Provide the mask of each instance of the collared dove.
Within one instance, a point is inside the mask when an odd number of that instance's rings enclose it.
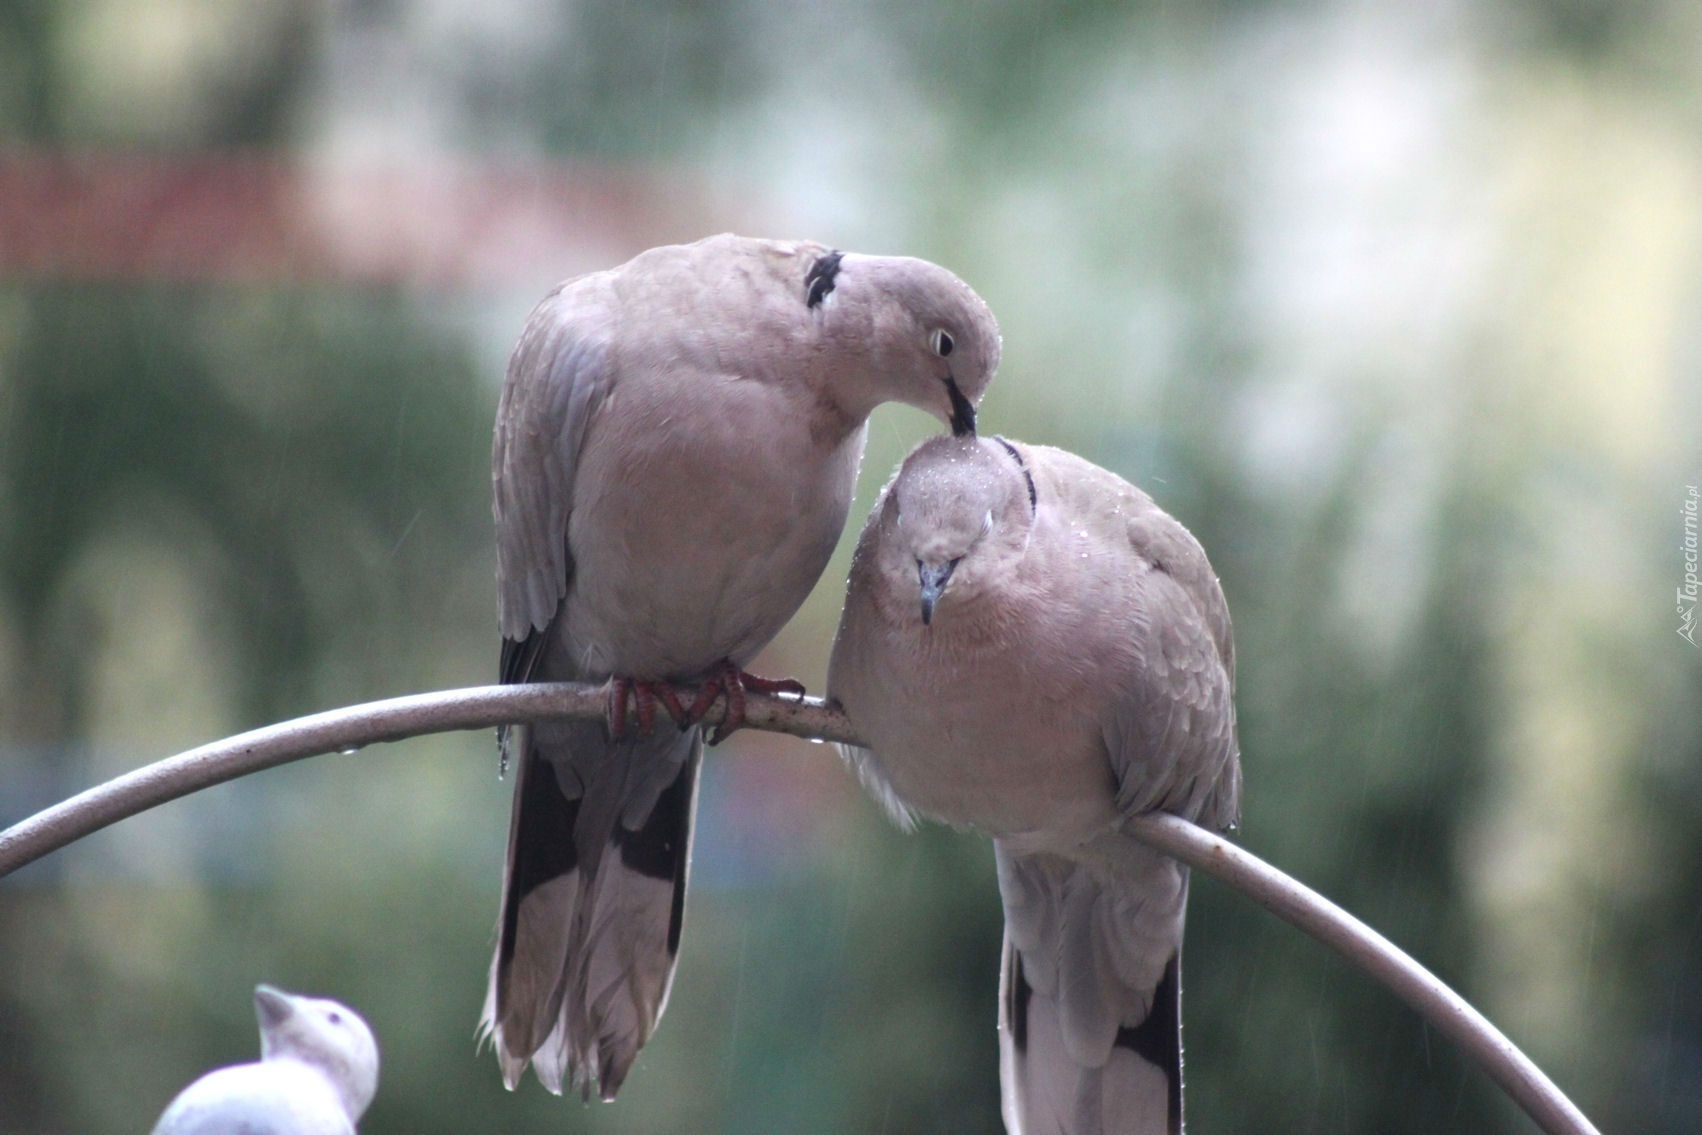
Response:
[[[533,310],[511,358],[497,416],[493,459],[504,682],[613,679],[610,723],[548,723],[513,729],[506,742],[518,769],[498,941],[482,1023],[512,1089],[529,1061],[547,1089],[560,1093],[564,1075],[584,1094],[613,1099],[665,1007],[679,943],[702,739],[701,729],[624,731],[625,694],[667,680],[714,679],[736,717],[748,663],[800,606],[825,566],[844,526],[872,408],[900,400],[938,416],[957,433],[973,433],[974,408],[997,368],[1000,338],[988,306],[954,274],[923,260],[842,253],[824,246],[723,236],[648,251],[619,267],[565,281]]]
[[[192,1083],[171,1102],[153,1129],[153,1135],[351,1135],[376,1092],[379,1056],[373,1035],[362,1017],[335,1001],[289,994],[264,984],[256,988],[254,998],[261,1034],[261,1060],[214,1070]]]
[[[1006,1127],[1015,1135],[1177,1132],[1181,1129],[1180,953],[1187,886],[1187,869],[1145,848],[1120,829],[1127,816],[1162,809],[1218,830],[1236,821],[1240,788],[1230,618],[1217,580],[1195,539],[1145,494],[1114,475],[1062,450],[967,436],[924,441],[890,481],[861,535],[830,665],[828,688],[869,748],[846,750],[854,771],[903,824],[920,814],[991,835],[1006,923],[1000,1001],[1001,1080]]]

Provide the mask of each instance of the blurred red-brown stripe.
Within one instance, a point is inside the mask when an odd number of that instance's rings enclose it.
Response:
[[[713,205],[702,181],[675,171],[555,164],[358,163],[249,153],[137,154],[0,151],[0,279],[405,285],[438,288],[541,287],[567,274],[617,262],[645,247],[740,225]]]

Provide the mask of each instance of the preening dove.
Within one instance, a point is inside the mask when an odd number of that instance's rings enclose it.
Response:
[[[877,504],[859,541],[827,685],[869,747],[846,752],[865,784],[905,823],[914,813],[977,829],[992,836],[1006,921],[1000,1003],[1001,1076],[1006,1127],[1015,1135],[1179,1132],[1181,1128],[1180,954],[1187,887],[1187,870],[1120,831],[1123,819],[1148,810],[1166,810],[1217,830],[1236,821],[1241,780],[1232,700],[1233,652],[1229,614],[1217,580],[1198,542],[1145,494],[1112,474],[1066,452],[997,439],[933,438],[911,453]]]
[[[610,724],[564,723],[515,728],[506,741],[518,764],[502,910],[483,1023],[511,1088],[530,1061],[545,1087],[560,1092],[564,1076],[588,1098],[594,1082],[612,1100],[665,1007],[679,944],[702,735],[700,728],[620,730],[627,694],[663,696],[654,682],[704,679],[706,695],[720,689],[734,713],[751,678],[741,670],[796,611],[821,573],[844,527],[871,409],[887,400],[917,405],[966,435],[974,430],[974,407],[996,370],[1001,341],[988,306],[954,274],[923,260],[847,254],[819,245],[722,237],[650,250],[619,267],[565,281],[533,310],[509,363],[496,423],[493,459],[504,682],[614,679]]]
[[[379,1056],[373,1035],[362,1017],[335,1001],[290,994],[261,984],[254,995],[261,1036],[261,1059],[257,1062],[218,1069],[196,1080],[171,1102],[152,1131],[156,1135],[351,1135],[376,1092]]]

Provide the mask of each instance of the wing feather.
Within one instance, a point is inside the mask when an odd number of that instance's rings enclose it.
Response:
[[[568,589],[573,565],[566,538],[578,466],[589,426],[614,385],[611,344],[617,331],[607,272],[563,282],[534,309],[511,356],[497,412],[493,453],[493,507],[497,538],[500,621],[503,638],[518,642],[549,625]]]
[[[1219,831],[1238,821],[1241,780],[1234,700],[1234,657],[1227,602],[1202,548],[1186,528],[1141,494],[1128,513],[1126,535],[1142,566],[1134,582],[1137,610],[1124,695],[1115,702],[1103,732],[1118,786],[1118,808],[1126,815],[1162,808]]]

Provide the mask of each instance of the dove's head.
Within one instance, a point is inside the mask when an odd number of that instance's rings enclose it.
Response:
[[[848,369],[841,397],[847,410],[861,419],[880,402],[899,401],[931,413],[949,425],[954,435],[974,435],[975,409],[998,368],[1001,346],[999,327],[988,305],[954,273],[923,259],[828,252],[813,259],[805,280],[806,304],[819,315],[828,342],[862,364]]]
[[[1017,447],[1000,438],[940,437],[926,441],[909,455],[885,495],[881,524],[881,567],[899,596],[913,594],[917,615],[924,626],[1014,582],[1031,533],[1035,504],[1033,481]]]
[[[363,1114],[376,1092],[379,1060],[375,1038],[363,1018],[339,1002],[290,994],[265,984],[256,987],[254,998],[260,1026],[262,1060],[294,1059],[322,1071],[340,1094],[352,1124]]]

